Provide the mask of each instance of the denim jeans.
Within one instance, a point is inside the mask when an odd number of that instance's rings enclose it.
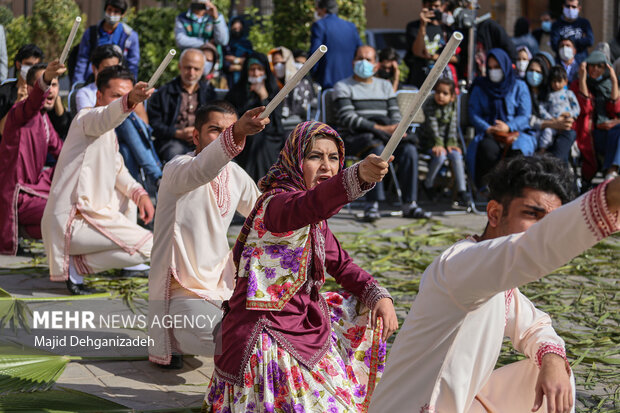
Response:
[[[466,191],[465,172],[463,158],[462,154],[453,150],[444,155],[438,157],[431,154],[431,160],[425,182],[425,187],[430,188],[433,186],[435,179],[446,159],[449,159],[454,174],[457,193]]]

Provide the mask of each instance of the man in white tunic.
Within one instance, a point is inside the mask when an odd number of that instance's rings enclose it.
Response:
[[[264,108],[258,108],[248,111],[237,121],[236,109],[227,102],[221,101],[197,109],[193,139],[197,151],[176,157],[165,165],[160,186],[155,223],[152,267],[149,274],[149,310],[152,319],[166,315],[190,316],[209,315],[220,315],[220,302],[229,298],[234,288],[234,267],[226,235],[236,210],[245,217],[250,213],[260,193],[252,178],[238,165],[230,161],[242,151],[246,136],[260,132],[269,121],[256,118]],[[182,365],[182,357],[171,352],[207,355],[212,348],[213,335],[210,323],[203,320],[192,328],[167,328],[151,322],[149,334],[156,344],[149,348],[150,361],[179,369]]]
[[[571,174],[555,160],[544,157],[519,157],[501,165],[490,180],[491,198],[487,207],[488,224],[482,236],[460,241],[441,254],[426,270],[422,277],[419,292],[389,354],[385,372],[373,396],[369,412],[439,412],[443,413],[514,412],[568,412],[574,410],[574,380],[566,359],[563,340],[553,330],[549,316],[537,309],[516,287],[538,280],[619,229],[620,179],[608,181],[576,200],[561,206],[570,199]],[[505,335],[510,338],[515,349],[526,355],[527,359],[494,370]]]
[[[90,292],[82,285],[82,275],[141,264],[149,260],[152,246],[152,233],[136,224],[136,204],[145,223],[151,222],[154,214],[154,208],[145,190],[130,175],[119,152],[114,128],[124,121],[136,105],[149,97],[152,93],[143,81],[133,86],[133,74],[120,66],[113,66],[100,71],[97,80],[97,107],[82,109],[73,121],[59,157],[48,200],[42,219],[42,233],[52,281],[66,281],[71,294],[82,294]]]

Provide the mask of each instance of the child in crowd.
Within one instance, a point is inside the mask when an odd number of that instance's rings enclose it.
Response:
[[[426,192],[432,195],[435,179],[446,159],[449,159],[455,179],[458,204],[464,206],[469,205],[470,198],[466,190],[465,173],[462,150],[458,145],[457,134],[457,127],[456,92],[454,82],[447,78],[441,78],[436,82],[434,97],[426,102],[423,108],[425,116],[425,123],[421,126],[420,141],[422,152],[431,154],[431,161],[424,185]]]
[[[549,84],[551,91],[547,96],[546,100],[540,102],[539,106],[540,118],[547,120],[554,119],[559,117],[576,119],[579,115],[580,109],[578,101],[574,93],[567,88],[568,80],[568,76],[566,70],[561,66],[558,65],[551,68],[549,76]],[[538,146],[540,152],[544,152],[553,145],[555,137],[557,133],[556,129],[546,128],[540,132]]]

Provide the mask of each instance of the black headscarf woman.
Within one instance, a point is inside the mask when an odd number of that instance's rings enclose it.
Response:
[[[267,58],[263,53],[254,52],[244,61],[239,80],[226,95],[226,100],[235,106],[239,116],[254,107],[265,106],[272,100],[279,90],[276,79],[270,69]],[[285,136],[282,126],[282,116],[281,107],[277,107],[270,116],[270,122],[260,134],[247,138],[244,151],[235,159],[256,182],[263,177],[267,171],[276,160],[283,145]]]

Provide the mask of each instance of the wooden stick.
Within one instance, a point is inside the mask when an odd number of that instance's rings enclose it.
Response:
[[[269,116],[273,111],[300,82],[321,57],[326,53],[328,49],[326,45],[321,45],[311,56],[295,74],[283,87],[273,99],[269,103],[264,111],[259,116],[260,120]]]
[[[454,32],[426,78],[420,89],[414,96],[412,100],[402,114],[402,118],[387,144],[380,157],[386,161],[390,158],[408,128],[416,115],[431,92],[435,84],[448,64],[451,57],[455,54],[456,50],[464,36],[459,32]]]
[[[68,56],[71,47],[75,38],[78,29],[81,23],[81,16],[76,17],[70,33],[60,57],[59,62],[60,64],[64,64]]]
[[[171,48],[169,52],[160,64],[156,71],[152,76],[148,82],[148,89],[153,88],[156,83],[171,61],[177,52]]]

